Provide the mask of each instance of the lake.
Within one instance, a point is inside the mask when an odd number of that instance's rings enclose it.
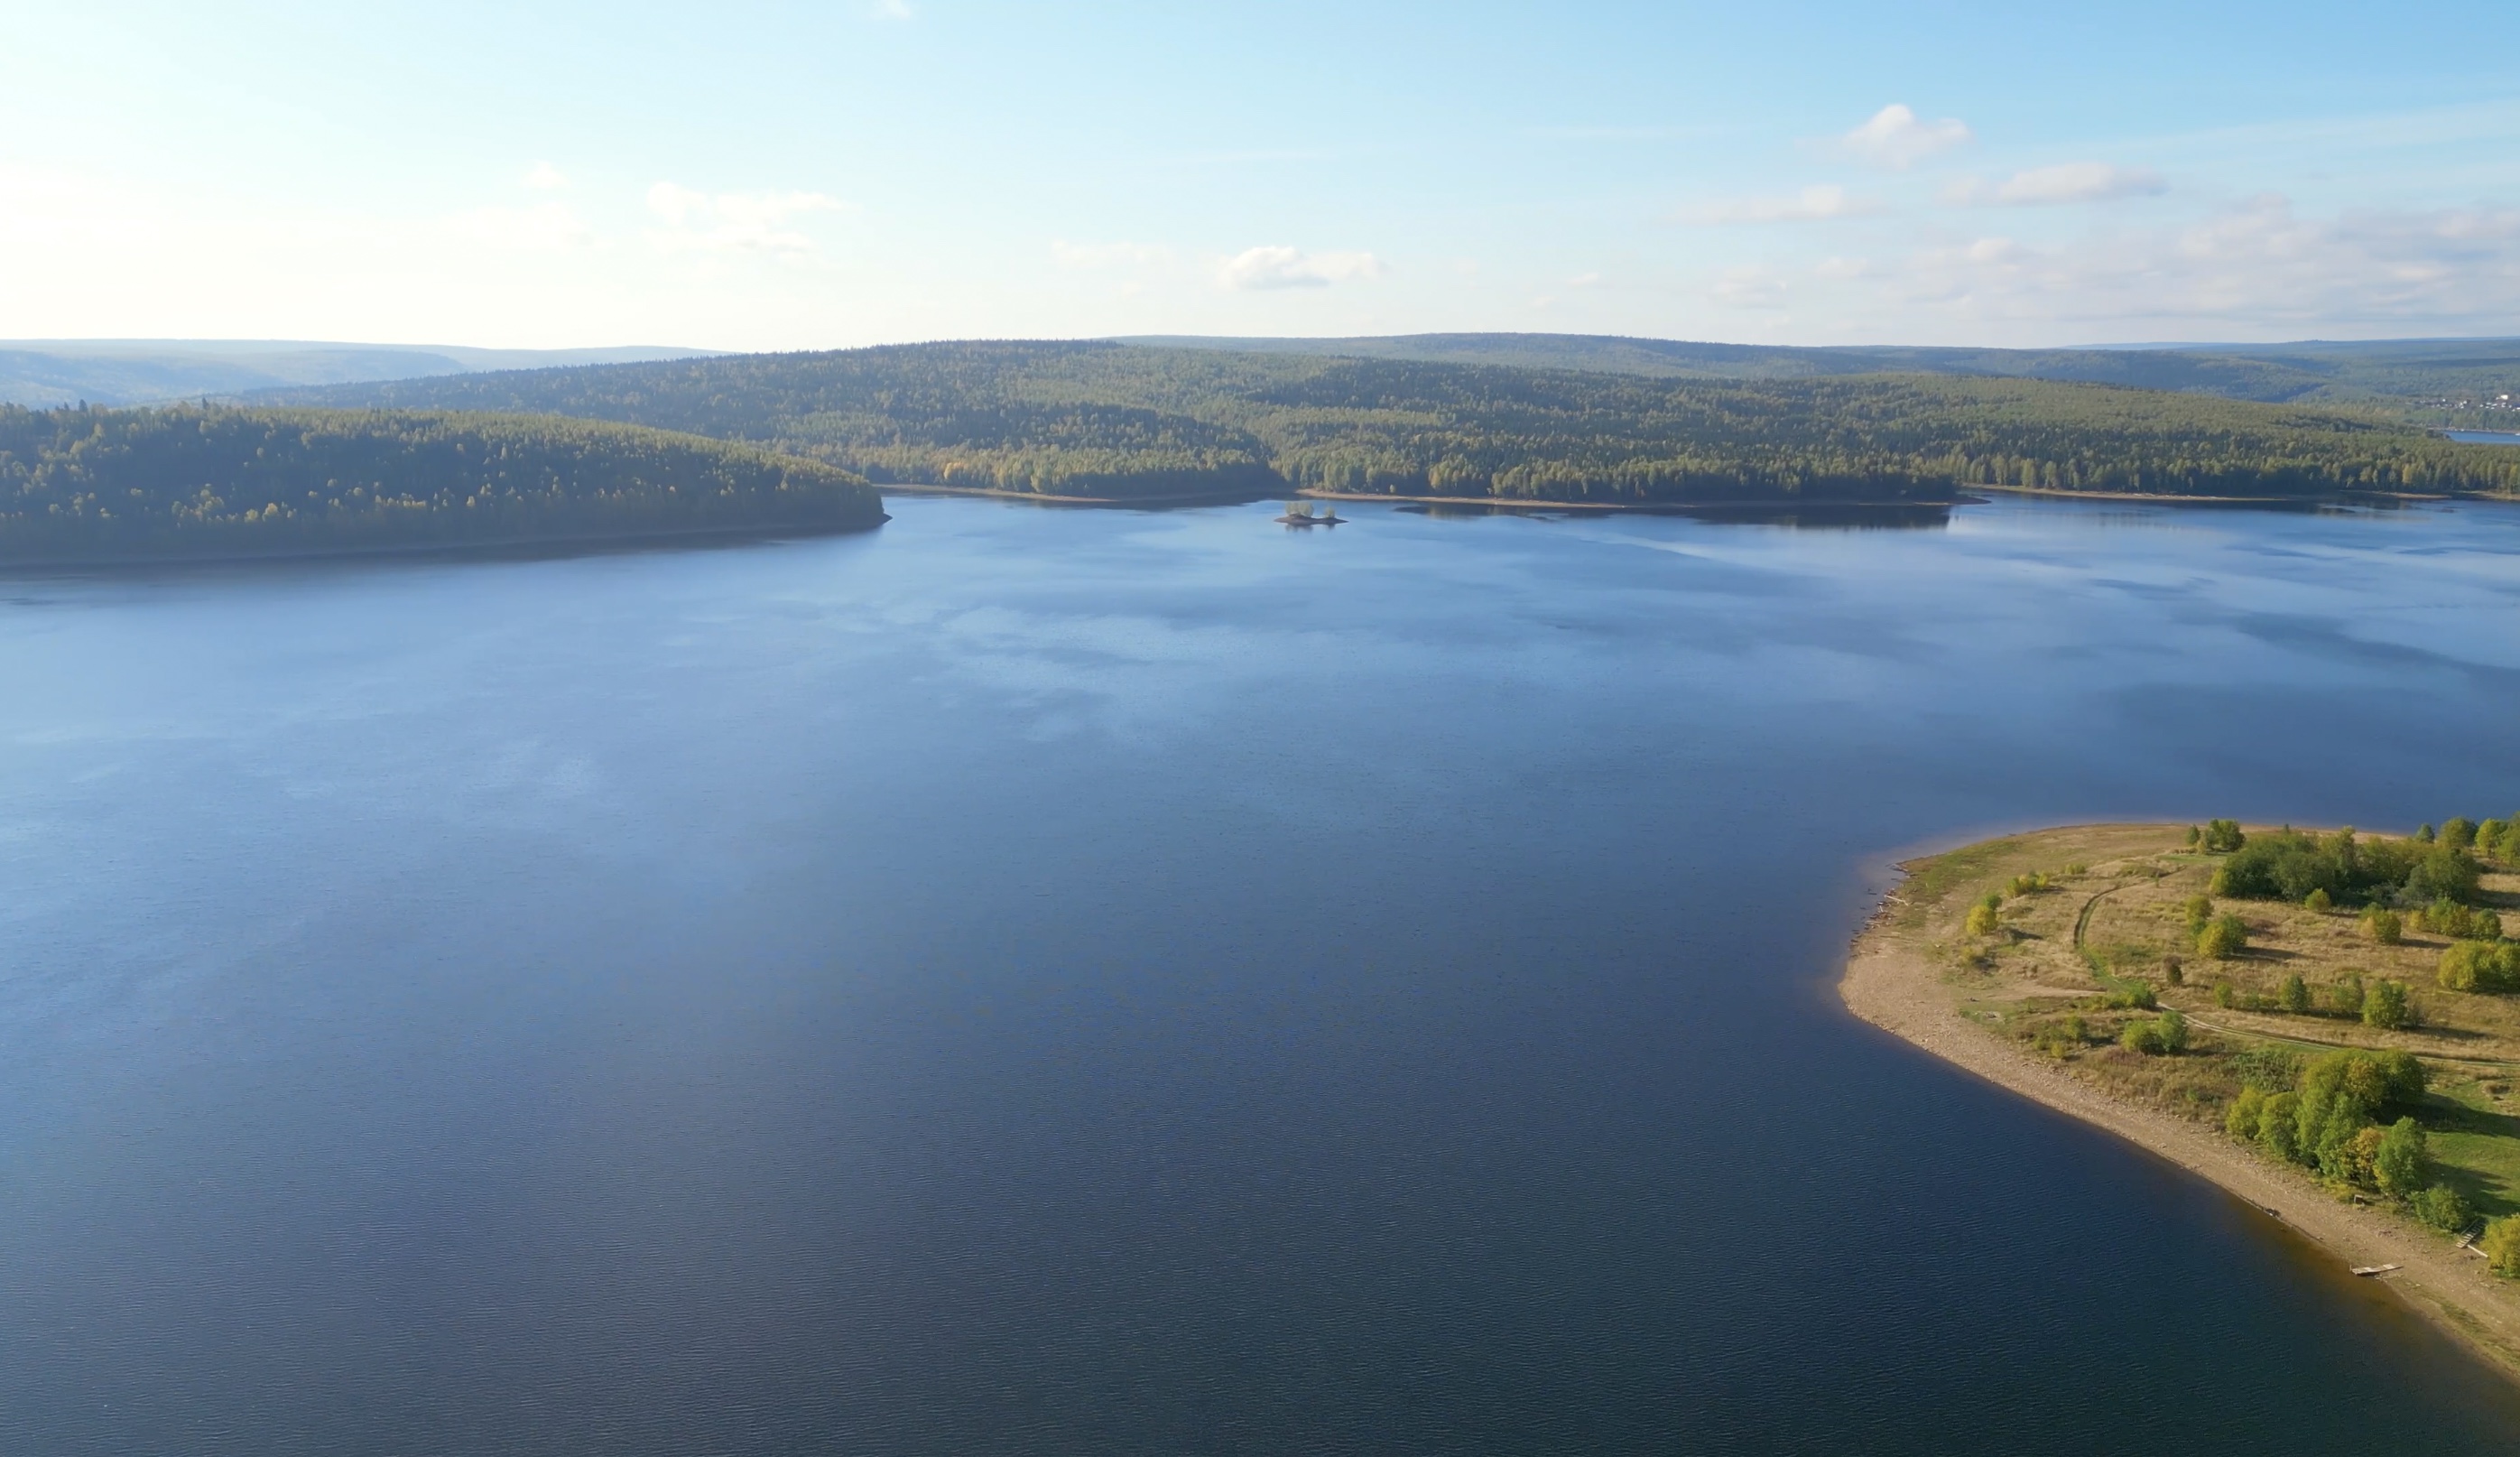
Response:
[[[1149,514],[908,497],[877,534],[688,550],[193,569],[0,580],[0,1450],[33,1453],[1644,1453],[2509,1452],[2520,1399],[2378,1289],[2216,1189],[1856,1024],[1833,997],[1840,955],[1901,851],[2046,822],[2220,816],[2386,828],[2520,807],[2520,509],[2483,504],[2333,513],[2237,512],[2007,498],[1897,529],[1550,515],[1455,518],[1370,505],[1333,529],[1279,527],[1273,504]]]

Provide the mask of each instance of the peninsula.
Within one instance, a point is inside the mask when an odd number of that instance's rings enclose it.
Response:
[[[1856,1015],[1979,1076],[2108,1130],[2209,1179],[2332,1252],[2344,1267],[2387,1281],[2417,1309],[2516,1379],[2520,1372],[2520,945],[2503,937],[2507,916],[2520,929],[2520,815],[2510,821],[2455,819],[2408,837],[2212,825],[2086,825],[2005,837],[1904,863],[1905,878],[1856,939],[1839,990]]]

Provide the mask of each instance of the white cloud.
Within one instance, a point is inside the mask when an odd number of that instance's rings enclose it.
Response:
[[[792,220],[810,213],[836,210],[843,205],[837,199],[812,192],[705,194],[659,180],[647,192],[648,208],[667,225],[647,235],[656,248],[666,252],[762,252],[794,257],[814,250],[813,239],[790,225]]]
[[[1960,179],[1944,190],[1944,201],[1963,205],[1988,204],[2014,205],[2034,205],[2098,202],[2162,195],[2169,186],[2158,172],[2138,167],[2124,167],[2093,161],[2065,163],[2021,171],[1992,187],[1981,178]]]
[[[1837,280],[1853,279],[1867,276],[1873,272],[1870,260],[1861,257],[1830,256],[1814,265],[1813,272],[1819,277]]]
[[[906,22],[915,18],[916,12],[906,0],[871,0],[866,13],[873,19],[885,21]]]
[[[1972,141],[1971,129],[1955,117],[1925,122],[1908,105],[1895,103],[1885,107],[1838,140],[1839,150],[1864,160],[1893,169],[1905,169],[1925,159]]]
[[[1218,278],[1225,288],[1243,291],[1328,286],[1334,283],[1378,277],[1385,269],[1381,261],[1371,252],[1336,251],[1309,253],[1287,246],[1264,246],[1248,249],[1222,263]]]
[[[537,162],[522,178],[523,185],[529,190],[539,192],[554,192],[565,189],[568,184],[567,178],[548,161]]]
[[[1888,282],[1893,293],[1911,302],[1938,304],[1976,316],[2031,320],[2206,321],[2202,326],[2286,333],[2324,328],[2400,331],[2480,320],[2520,310],[2520,208],[2471,208],[2414,212],[2362,211],[2326,218],[2303,218],[2280,197],[2270,194],[2182,228],[2111,232],[2044,250],[2001,236],[1925,251],[1907,261]]]
[[[1757,267],[1731,269],[1710,293],[1714,300],[1728,307],[1750,309],[1771,309],[1783,307],[1787,292],[1783,281]]]
[[[1791,196],[1764,196],[1725,200],[1683,211],[1680,220],[1698,225],[1758,224],[1822,220],[1863,215],[1883,210],[1880,202],[1851,195],[1842,187],[1832,184],[1808,187]]]

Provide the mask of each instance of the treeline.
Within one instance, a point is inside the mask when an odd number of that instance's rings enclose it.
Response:
[[[91,560],[163,556],[252,555],[513,540],[557,540],[744,528],[830,529],[871,526],[884,519],[879,498],[865,478],[832,466],[687,434],[584,420],[418,412],[283,409],[30,410],[0,406],[0,560]]]
[[[1758,381],[1665,379],[1566,370],[1078,342],[969,342],[465,376],[286,392],[295,402],[562,414],[697,433],[820,459],[881,480],[1113,497],[1305,488],[1334,492],[1635,504],[1819,500],[1945,500],[1973,485],[2202,496],[2301,497],[2359,491],[2520,493],[2520,452],[2452,443],[2410,429],[2323,411],[2082,384],[1910,375]]]
[[[2507,819],[2453,817],[2438,828],[2426,824],[2412,838],[2364,841],[2350,828],[2316,837],[2288,829],[2250,837],[2227,819],[2190,832],[2190,843],[2209,852],[2228,852],[2210,883],[2213,893],[2247,899],[2296,901],[2318,912],[2360,905],[2362,926],[2380,944],[2399,944],[2409,928],[2449,938],[2436,969],[2436,982],[2449,991],[2492,993],[2520,991],[2520,944],[2507,939],[2500,912],[2479,903],[2486,868],[2520,872],[2520,813]]]

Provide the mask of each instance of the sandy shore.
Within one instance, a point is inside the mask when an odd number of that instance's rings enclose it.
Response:
[[[2305,1177],[2268,1162],[2211,1128],[2160,1112],[2120,1102],[2013,1047],[1961,1017],[1938,973],[1878,917],[1856,941],[1839,992],[1856,1016],[1989,1081],[2115,1134],[2200,1176],[2278,1218],[2354,1267],[2394,1264],[2404,1267],[2381,1278],[2417,1310],[2512,1377],[2520,1381],[2520,1289],[2490,1274],[2481,1258],[2381,1208],[2343,1204]]]

